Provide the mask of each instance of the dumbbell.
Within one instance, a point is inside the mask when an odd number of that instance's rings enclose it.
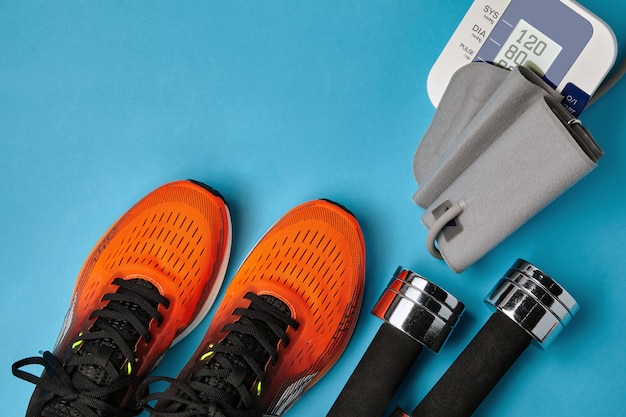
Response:
[[[414,410],[411,417],[457,417],[470,416],[512,365],[533,341],[542,348],[547,347],[569,322],[578,309],[578,305],[572,296],[550,277],[536,267],[519,258],[484,301],[496,310],[456,360]],[[409,415],[400,409],[396,409],[391,417],[408,417]]]
[[[373,309],[372,314],[384,321],[326,417],[381,417],[401,383],[405,378],[424,346],[435,352],[439,352],[451,333],[464,309],[464,305],[449,293],[420,275],[402,267],[398,267],[384,292]]]

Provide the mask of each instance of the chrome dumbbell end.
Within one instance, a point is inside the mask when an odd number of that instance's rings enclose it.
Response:
[[[577,302],[568,292],[549,276],[532,264],[522,259],[518,259],[497,284],[491,293],[485,300],[487,304],[506,315],[530,335],[533,340],[543,348],[547,347],[560,333],[579,309]]]
[[[434,352],[438,352],[448,339],[464,310],[464,304],[445,290],[418,274],[402,267],[398,267],[384,292],[372,310],[372,314],[398,329]]]

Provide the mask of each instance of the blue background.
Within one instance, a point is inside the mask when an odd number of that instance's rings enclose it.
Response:
[[[79,269],[98,238],[126,210],[149,191],[174,179],[194,178],[219,189],[229,202],[233,219],[234,241],[228,280],[264,231],[290,208],[312,198],[327,197],[347,205],[360,219],[368,247],[366,288],[362,312],[350,346],[335,367],[285,415],[324,417],[381,323],[369,313],[398,264],[408,267],[443,286],[467,304],[466,314],[440,355],[425,351],[393,402],[411,411],[492,313],[481,301],[517,257],[524,257],[551,275],[575,296],[582,310],[548,350],[528,349],[478,410],[480,416],[614,416],[626,413],[624,360],[626,297],[626,192],[626,118],[623,111],[625,80],[581,117],[606,152],[598,168],[464,273],[458,275],[428,254],[424,246],[425,230],[419,221],[422,210],[413,204],[412,156],[435,111],[425,92],[428,71],[469,6],[470,0],[426,1],[275,1],[131,2],[75,1],[0,1],[0,273],[2,278],[0,372],[2,415],[23,416],[33,386],[10,375],[11,362],[52,347],[59,331]],[[622,47],[626,44],[625,1],[586,0],[581,3],[609,23]],[[195,332],[171,350],[156,374],[175,375],[199,342],[215,308]]]

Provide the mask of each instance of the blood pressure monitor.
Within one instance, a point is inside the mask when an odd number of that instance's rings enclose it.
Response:
[[[469,62],[487,62],[507,68],[522,65],[532,68],[564,96],[564,104],[573,114],[579,114],[614,64],[617,52],[617,42],[611,29],[597,17],[573,0],[475,0],[432,68],[429,74],[427,84],[428,93],[432,103],[437,106],[454,72]]]

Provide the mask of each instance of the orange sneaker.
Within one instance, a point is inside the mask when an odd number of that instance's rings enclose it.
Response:
[[[214,301],[224,277],[231,246],[230,216],[225,200],[214,190],[195,181],[179,181],[164,185],[147,195],[120,218],[104,235],[89,255],[79,275],[65,321],[53,352],[44,352],[42,357],[27,358],[13,364],[13,374],[37,385],[27,410],[26,417],[113,417],[134,415],[138,410],[135,395],[136,388],[158,363],[170,346],[180,340],[199,324]],[[21,367],[33,364],[44,366],[41,378],[26,372]]]
[[[352,335],[362,300],[365,264],[365,248],[362,233],[355,217],[340,206],[326,200],[315,200],[294,208],[269,229],[247,257],[227,288],[223,299],[200,346],[176,379],[156,378],[146,381],[139,393],[152,381],[165,379],[172,384],[167,391],[147,395],[143,401],[145,408],[155,416],[183,416],[200,415],[210,417],[258,416],[265,415],[280,416],[338,360]]]

